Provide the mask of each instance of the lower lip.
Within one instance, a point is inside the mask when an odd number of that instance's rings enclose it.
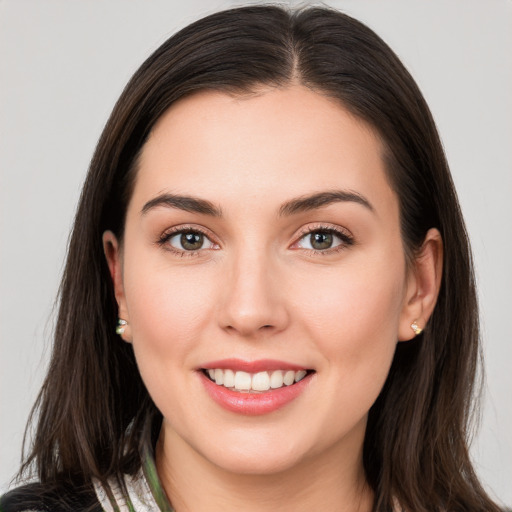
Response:
[[[229,389],[212,381],[200,371],[199,374],[209,396],[218,404],[229,411],[245,415],[261,415],[273,412],[285,406],[299,396],[306,388],[309,384],[313,374],[309,374],[301,380],[293,385],[258,393],[238,392]]]

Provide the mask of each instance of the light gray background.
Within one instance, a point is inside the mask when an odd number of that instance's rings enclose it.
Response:
[[[18,465],[24,424],[44,374],[52,328],[51,312],[65,253],[68,233],[81,186],[96,141],[114,103],[128,79],[142,61],[174,31],[205,14],[243,2],[214,0],[175,2],[168,0],[81,0],[0,0],[0,471],[0,491],[5,491]],[[512,505],[512,350],[511,333],[512,293],[512,100],[512,2],[508,0],[333,0],[326,2],[366,22],[392,46],[415,77],[429,102],[443,139],[473,243],[481,302],[487,379],[482,426],[471,450],[479,473],[493,495]]]

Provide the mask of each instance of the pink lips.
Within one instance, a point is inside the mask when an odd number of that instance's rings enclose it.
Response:
[[[207,393],[216,403],[229,411],[245,415],[261,415],[270,413],[283,407],[302,394],[309,384],[314,373],[309,374],[297,383],[279,388],[257,393],[247,393],[232,390],[217,384],[208,378],[203,371],[198,371],[199,375]],[[225,360],[209,362],[201,369],[231,369],[235,371],[244,371],[250,373],[255,373],[263,371],[284,370],[291,370],[298,371],[306,368],[281,361],[269,360],[261,360],[250,362],[234,359]]]

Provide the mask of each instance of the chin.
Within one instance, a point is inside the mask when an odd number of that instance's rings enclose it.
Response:
[[[240,423],[235,429],[226,427],[222,432],[220,428],[210,429],[208,433],[202,429],[194,434],[190,431],[182,440],[201,458],[216,467],[233,474],[250,475],[268,475],[286,471],[299,464],[309,451],[310,441],[296,430],[295,435],[290,435],[290,428],[276,428],[276,423],[270,425],[262,425],[249,427]]]
[[[239,450],[231,452],[230,450],[224,451],[221,456],[217,457],[214,456],[210,458],[211,462],[227,472],[242,475],[260,476],[273,475],[291,470],[300,464],[302,457],[295,453],[289,453],[275,449],[270,452],[263,450],[257,450],[253,452],[246,452]]]

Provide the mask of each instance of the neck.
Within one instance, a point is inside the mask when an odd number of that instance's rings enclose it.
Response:
[[[193,512],[205,510],[212,512],[254,512],[264,510],[279,512],[309,512],[314,509],[326,512],[369,512],[372,508],[373,494],[366,482],[362,462],[362,440],[355,450],[353,445],[340,456],[340,449],[333,447],[325,453],[316,454],[286,470],[268,474],[241,474],[228,471],[213,464],[198,453],[176,434],[167,432],[162,428],[156,451],[158,473],[163,486],[176,512]]]

